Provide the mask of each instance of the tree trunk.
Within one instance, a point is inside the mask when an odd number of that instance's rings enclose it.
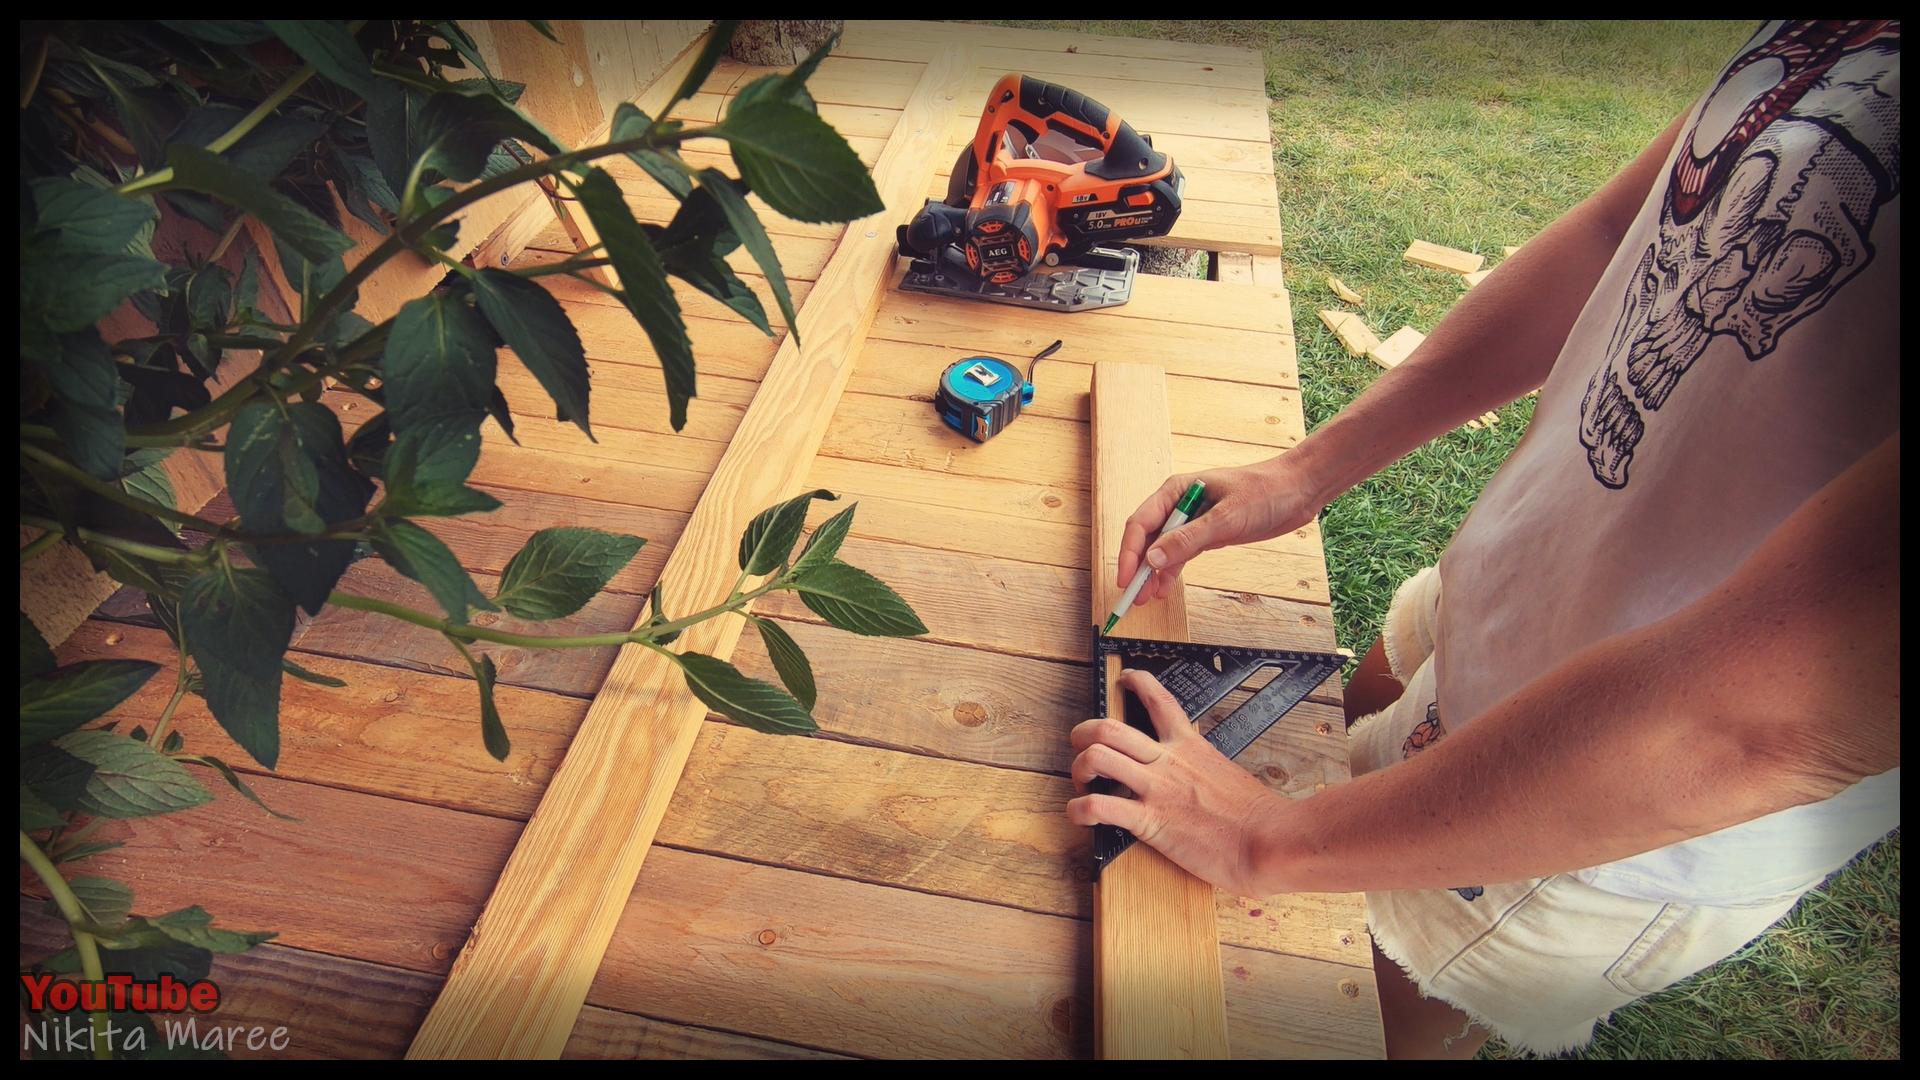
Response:
[[[744,63],[757,66],[789,67],[798,63],[843,29],[844,22],[840,20],[747,20],[741,22],[731,40],[729,50],[731,56]]]

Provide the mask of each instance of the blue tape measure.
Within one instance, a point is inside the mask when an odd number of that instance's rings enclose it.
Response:
[[[935,396],[935,407],[948,426],[977,443],[983,443],[1007,428],[1034,399],[1035,388],[1030,378],[1034,365],[1058,349],[1062,343],[1057,341],[1033,358],[1025,376],[1008,361],[988,356],[972,356],[950,365],[942,374]]]

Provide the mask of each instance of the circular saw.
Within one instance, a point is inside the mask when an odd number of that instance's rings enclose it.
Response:
[[[1105,106],[1072,90],[1025,75],[1007,74],[992,87],[973,138],[954,165],[946,200],[930,200],[897,234],[898,252],[912,260],[900,287],[912,291],[1067,311],[1116,306],[1129,300],[1139,254],[1121,243],[1167,235],[1179,217],[1185,180],[1174,161]]]

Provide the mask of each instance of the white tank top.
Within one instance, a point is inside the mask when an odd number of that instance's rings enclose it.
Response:
[[[1800,505],[1899,429],[1900,127],[1899,23],[1770,23],[1755,34],[1692,112],[1665,168],[1575,325],[1540,395],[1532,426],[1485,491],[1441,561],[1442,593],[1436,664],[1440,714],[1453,726],[1470,720],[1587,645],[1669,616],[1721,583]],[[1758,903],[1811,886],[1899,824],[1897,767],[1826,799],[1584,871],[1578,875],[1596,886],[1633,896],[1714,905]]]

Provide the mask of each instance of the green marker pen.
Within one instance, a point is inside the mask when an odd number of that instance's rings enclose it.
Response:
[[[1158,539],[1189,521],[1199,510],[1203,497],[1205,485],[1203,481],[1195,481],[1181,498],[1154,539]],[[1152,571],[1145,562],[1143,553],[1142,563],[1133,579],[1116,603],[1100,633],[1104,637],[1110,632],[1131,607]]]

